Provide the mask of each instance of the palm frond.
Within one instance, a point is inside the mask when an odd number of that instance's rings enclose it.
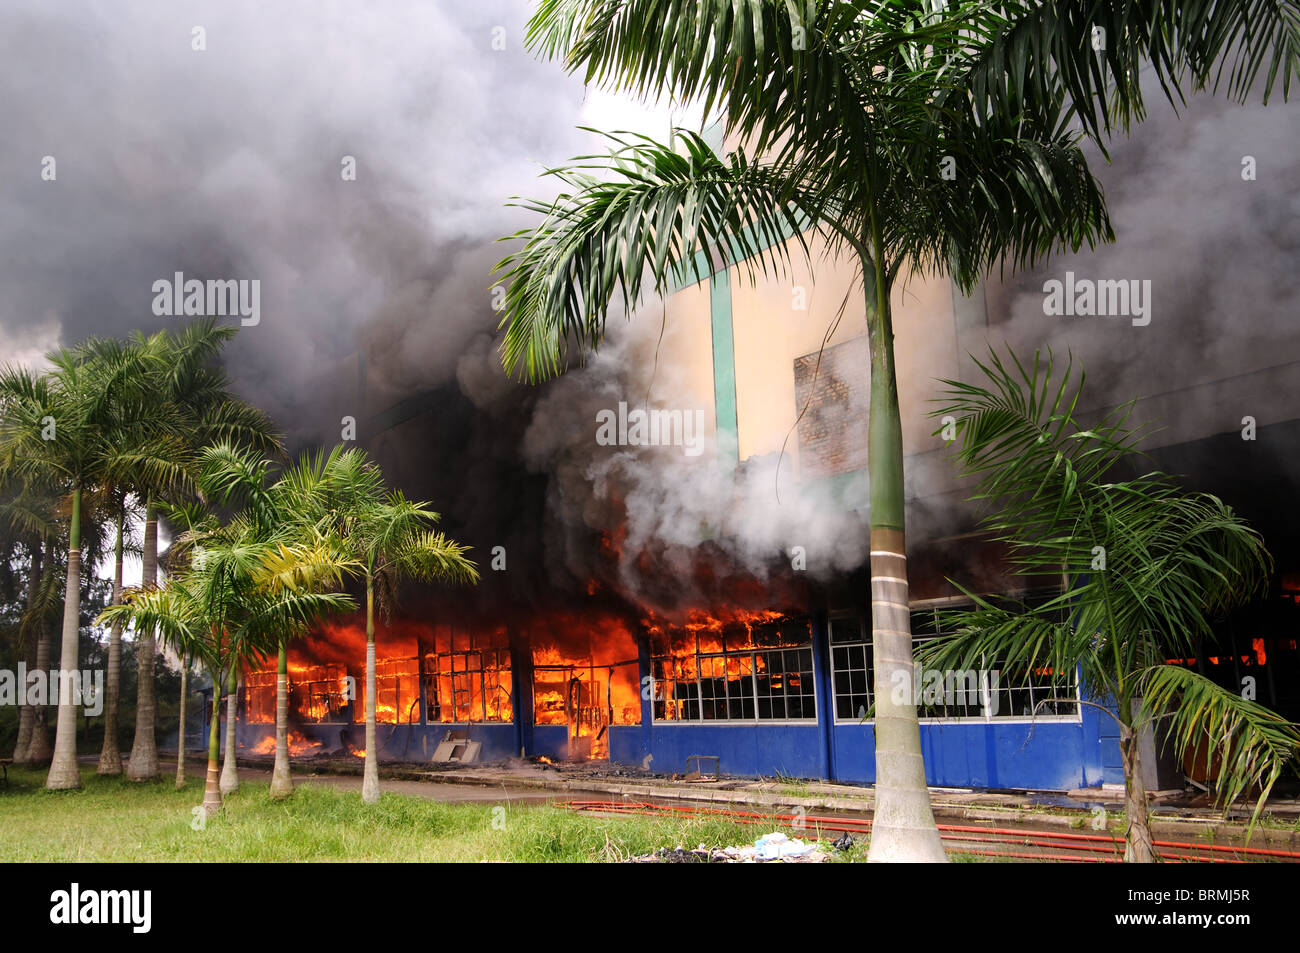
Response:
[[[1176,665],[1155,665],[1140,674],[1141,716],[1150,723],[1158,720],[1179,758],[1203,751],[1214,774],[1214,789],[1219,803],[1226,809],[1252,788],[1260,790],[1252,812],[1252,825],[1257,819],[1274,784],[1288,767],[1295,771],[1300,753],[1300,730],[1277,714],[1218,685],[1198,673]]]
[[[988,5],[979,17],[982,41],[969,65],[969,86],[977,115],[1009,111],[1030,112],[1065,95],[1088,133],[1104,145],[1104,135],[1146,115],[1140,73],[1150,65],[1168,102],[1182,104],[1187,90],[1222,89],[1240,103],[1248,100],[1262,76],[1262,99],[1266,104],[1278,88],[1288,98],[1294,73],[1300,70],[1300,6],[1292,0],[1103,0],[1056,0],[1050,3],[1024,0]]]
[[[550,203],[525,201],[515,203],[542,216],[541,223],[512,235],[524,246],[498,263],[495,270],[507,287],[500,326],[506,330],[501,352],[507,370],[536,380],[556,375],[562,370],[566,342],[571,340],[584,350],[597,347],[604,334],[609,309],[616,299],[629,314],[647,291],[665,294],[673,282],[698,281],[725,264],[741,262],[749,275],[782,273],[789,253],[787,238],[808,252],[803,230],[819,221],[821,196],[789,178],[782,166],[753,163],[742,154],[718,155],[699,135],[682,133],[683,154],[641,135],[609,136],[618,148],[610,156],[589,156],[548,172],[570,188]],[[697,253],[707,262],[707,268],[695,269]]]

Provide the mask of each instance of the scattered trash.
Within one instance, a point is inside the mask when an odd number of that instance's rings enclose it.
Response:
[[[852,849],[856,843],[850,834],[845,833],[831,844],[835,849],[845,851]]]
[[[829,859],[829,855],[818,843],[789,838],[785,833],[774,832],[758,837],[752,845],[730,846],[718,849],[711,849],[702,844],[692,850],[686,850],[681,845],[674,849],[662,848],[648,855],[632,858],[631,862],[650,863],[752,863],[763,862],[818,863]]]

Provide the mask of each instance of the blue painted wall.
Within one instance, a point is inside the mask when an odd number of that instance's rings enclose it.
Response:
[[[529,756],[538,755],[544,755],[555,760],[560,760],[567,757],[568,744],[568,727],[564,725],[534,725],[531,730],[532,743],[527,751]]]
[[[1023,723],[1003,724],[922,723],[921,739],[928,783],[939,787],[1012,788],[1064,791],[1084,785],[1084,730],[1079,723],[1048,722],[1031,726]],[[840,724],[833,729],[837,780],[874,783],[874,738],[870,724]]]
[[[641,736],[628,763],[639,762],[648,754],[654,755],[650,769],[661,772],[686,772],[686,758],[692,755],[717,755],[720,759],[719,768],[723,773],[737,776],[784,775],[795,777],[822,777],[823,749],[822,734],[818,725],[793,725],[744,723],[690,724],[660,724],[630,729]]]

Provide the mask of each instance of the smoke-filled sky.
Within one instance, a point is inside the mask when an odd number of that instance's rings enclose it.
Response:
[[[337,428],[333,368],[356,349],[368,325],[372,377],[398,393],[448,382],[473,337],[491,331],[487,270],[501,253],[492,240],[522,224],[505,199],[535,192],[543,165],[590,148],[593,136],[573,128],[582,124],[660,131],[669,114],[602,94],[527,54],[522,38],[529,5],[519,0],[361,5],[346,2],[48,3],[17,1],[0,8],[0,267],[0,361],[33,362],[55,344],[177,323],[152,313],[153,282],[173,277],[259,279],[261,323],[243,329],[229,349],[228,366],[241,393],[269,411],[298,445]],[[342,176],[348,156],[355,158],[355,181]]]
[[[423,386],[451,373],[468,336],[481,329],[467,319],[466,296],[486,297],[489,280],[481,261],[500,256],[490,240],[520,225],[503,203],[510,195],[535,191],[541,166],[590,147],[591,136],[573,129],[579,123],[645,124],[655,117],[602,96],[585,97],[582,84],[524,51],[521,33],[529,5],[511,0],[363,5],[342,2],[44,3],[7,2],[0,14],[0,121],[6,133],[0,152],[0,282],[0,349],[7,359],[32,359],[53,343],[166,323],[151,313],[152,283],[180,271],[188,277],[261,279],[261,323],[240,333],[230,365],[248,395],[265,404],[289,429],[305,425],[313,409],[302,388],[317,370],[356,350],[358,328],[376,319],[416,328]],[[356,157],[355,182],[342,178],[344,156]],[[55,181],[42,180],[45,156],[54,158]]]
[[[462,422],[419,434],[418,460],[441,470],[435,501],[486,562],[488,547],[515,532],[545,533],[548,566],[579,578],[586,569],[561,525],[595,529],[616,494],[630,508],[632,540],[671,546],[694,538],[719,506],[698,469],[673,456],[661,470],[624,453],[589,462],[592,410],[640,395],[645,374],[625,375],[620,356],[644,351],[646,334],[619,340],[580,378],[522,396],[495,366],[489,268],[503,252],[493,241],[527,221],[504,200],[545,190],[538,171],[597,145],[577,124],[665,132],[669,114],[587,90],[555,64],[539,62],[523,47],[524,0],[363,4],[339,2],[60,2],[8,0],[0,15],[0,359],[30,361],[54,344],[176,322],[150,313],[155,280],[185,277],[260,279],[261,321],[243,330],[229,350],[229,368],[242,394],[269,410],[296,443],[330,437],[339,420],[329,389],[354,385],[340,369],[363,346],[372,390],[395,397],[432,390]],[[1153,117],[1114,149],[1115,167],[1102,169],[1120,241],[1113,247],[1019,277],[989,300],[999,335],[1071,345],[1124,372],[1123,382],[1151,388],[1258,365],[1259,350],[1290,327],[1298,273],[1293,264],[1300,238],[1300,122],[1291,106],[1244,110],[1218,102],[1195,102],[1180,123],[1162,102],[1153,101]],[[773,474],[764,463],[753,468],[736,523],[707,531],[734,535],[752,569],[783,549],[785,526],[797,526],[842,569],[860,556],[861,532],[793,496],[778,510],[766,495]],[[1041,281],[1069,267],[1090,277],[1151,278],[1159,296],[1148,328],[1046,321],[1041,310]],[[1241,181],[1240,157],[1258,157],[1258,181]],[[672,394],[671,370],[661,369],[656,387]],[[342,176],[344,157],[355,158],[355,182]],[[1255,322],[1244,332],[1232,316],[1243,312]]]

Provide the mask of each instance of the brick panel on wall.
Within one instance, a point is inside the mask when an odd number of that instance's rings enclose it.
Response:
[[[796,358],[794,362],[796,401],[795,414],[803,413],[797,427],[801,475],[805,477],[827,476],[865,469],[867,462],[867,418],[869,375],[869,341],[865,335],[825,349],[821,354],[820,368],[816,352]]]

